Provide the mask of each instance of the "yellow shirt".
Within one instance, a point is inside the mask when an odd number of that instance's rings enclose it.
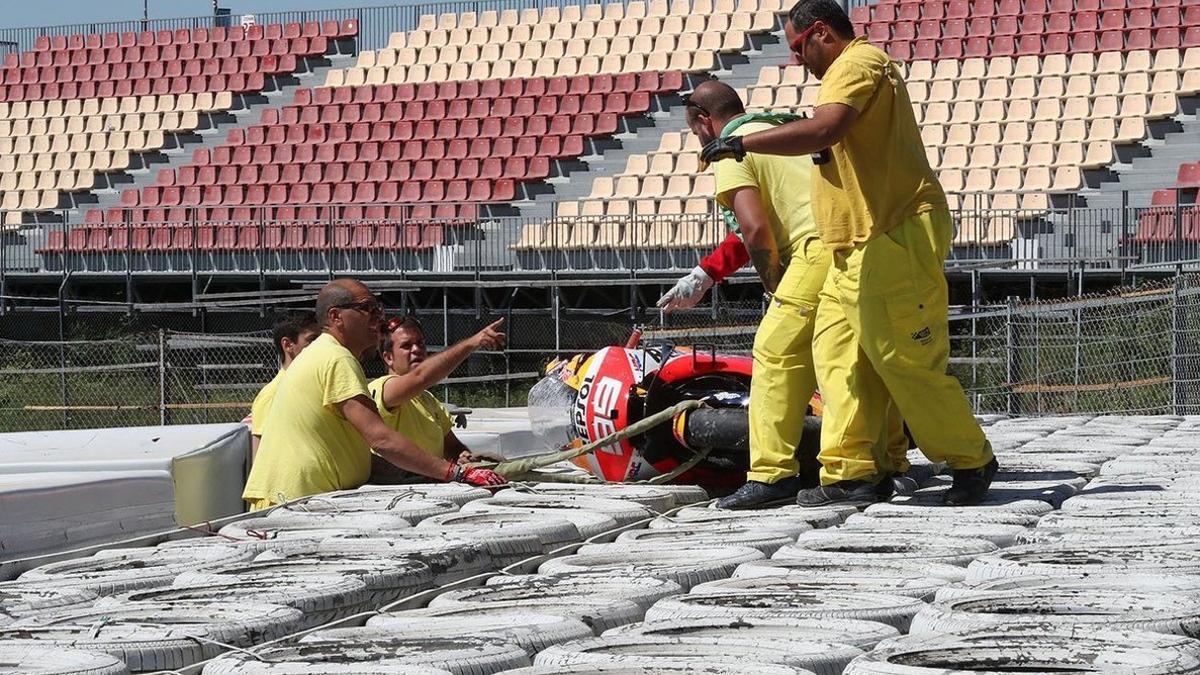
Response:
[[[450,414],[430,391],[424,391],[398,406],[393,410],[388,410],[383,401],[383,391],[385,382],[396,375],[387,375],[369,382],[368,389],[384,421],[431,456],[443,458],[445,436],[451,431],[453,424]]]
[[[282,368],[274,378],[263,387],[254,399],[251,409],[251,435],[262,437],[264,431],[267,417],[273,403],[278,386],[285,372]]]
[[[742,161],[722,161],[712,164],[716,181],[716,201],[726,208],[732,210],[732,192],[738,188],[753,187],[759,190],[782,264],[786,267],[793,256],[803,256],[803,244],[806,240],[817,237],[818,233],[811,206],[812,161],[810,157],[789,157],[748,153]],[[772,128],[773,125],[763,122],[741,124],[732,134],[738,136]]]
[[[293,361],[279,383],[270,415],[270,425],[263,437],[243,495],[247,501],[269,500],[276,503],[318,493],[358,487],[368,479],[371,465],[369,448],[360,433],[338,413],[337,404],[360,395],[369,396],[364,373],[357,358],[329,334],[322,334]]]
[[[823,242],[833,250],[849,248],[887,232],[912,215],[947,208],[945,194],[928,162],[904,81],[899,71],[886,54],[860,37],[851,42],[828,69],[821,83],[816,106],[837,103],[848,105],[860,113],[848,134],[831,148],[832,161],[820,166],[812,187],[814,211]]]

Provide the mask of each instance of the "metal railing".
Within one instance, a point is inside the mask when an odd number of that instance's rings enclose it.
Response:
[[[114,274],[154,273],[266,275],[294,272],[433,273],[476,277],[493,273],[545,273],[618,270],[633,272],[688,269],[727,235],[723,221],[711,207],[704,213],[660,213],[664,199],[651,207],[638,200],[583,203],[599,215],[553,215],[549,219],[510,215],[511,207],[496,204],[442,205],[437,209],[411,204],[299,207],[254,207],[232,220],[208,220],[212,208],[125,209],[120,220],[103,224],[27,225],[0,234],[0,276],[14,273],[56,275],[69,273]],[[1018,270],[1059,269],[1085,270],[1192,269],[1200,262],[1200,208],[1190,203],[1171,206],[1029,210],[953,210],[956,232],[949,265],[969,264]],[[310,208],[310,217],[294,217]],[[286,208],[287,219],[275,218]]]
[[[628,4],[629,0],[607,0],[601,3],[566,0],[456,0],[445,2],[307,10],[291,10],[255,13],[210,15],[142,20],[138,19],[45,26],[0,28],[0,42],[13,42],[19,51],[33,50],[38,36],[62,36],[116,32],[133,32],[204,28],[241,25],[244,18],[251,17],[259,24],[294,23],[355,20],[359,24],[358,44],[359,50],[375,50],[386,46],[392,32],[415,30],[420,26],[422,17],[436,17],[441,14],[481,13],[487,11],[520,10],[595,4]],[[842,0],[846,7],[863,4],[867,0]]]

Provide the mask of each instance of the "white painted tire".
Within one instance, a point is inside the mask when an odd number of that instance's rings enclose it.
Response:
[[[634,624],[609,630],[605,635],[632,634],[671,637],[711,638],[746,637],[756,640],[781,642],[802,640],[845,643],[868,651],[880,642],[899,636],[899,631],[893,626],[878,622],[862,620],[824,618],[816,619],[777,617],[750,617],[722,618],[718,617]]]
[[[1020,525],[989,523],[954,523],[948,520],[924,520],[913,522],[895,518],[867,518],[848,521],[836,530],[840,532],[863,532],[872,535],[888,535],[907,536],[916,539],[929,535],[959,538],[987,540],[1001,548],[1014,544],[1021,535],[1028,532],[1028,528]]]
[[[1031,500],[1009,500],[989,498],[979,505],[968,507],[949,507],[941,504],[941,496],[944,490],[939,489],[932,492],[921,490],[908,497],[898,497],[888,502],[874,504],[866,509],[873,517],[885,512],[898,512],[902,514],[925,514],[937,510],[943,510],[957,514],[963,514],[963,518],[970,518],[973,513],[980,511],[995,511],[1039,516],[1051,512],[1055,508],[1045,501]]]
[[[170,584],[179,573],[206,569],[246,560],[253,553],[249,549],[229,547],[203,547],[194,550],[180,549],[130,549],[125,553],[74,559],[51,563],[27,571],[18,578],[23,582],[45,583],[61,588],[81,588],[102,595],[106,595]]]
[[[662,484],[653,486],[659,489],[669,492],[674,497],[674,502],[677,507],[703,503],[708,502],[711,498],[705,489],[697,485],[675,484]]]
[[[1045,588],[1033,593],[1018,591],[995,592],[968,597],[940,601],[921,610],[913,620],[911,630],[913,634],[955,632],[1008,624],[1090,625],[1184,635],[1190,637],[1200,636],[1200,595],[1139,593],[1093,589],[1065,589]]]
[[[791,560],[771,559],[744,563],[734,572],[733,578],[780,577],[791,579],[810,579],[818,581],[843,576],[848,577],[894,579],[902,580],[931,578],[950,583],[965,580],[967,571],[960,566],[920,561],[899,560],[875,561],[840,561],[835,563],[807,560]]]
[[[353,493],[335,493],[328,495],[314,495],[304,502],[275,509],[267,515],[267,519],[289,519],[298,515],[323,516],[341,521],[349,517],[351,522],[357,518],[377,519],[381,522],[391,519],[405,521],[410,527],[431,516],[456,512],[461,506],[455,502],[409,496],[413,493],[402,493],[395,495],[385,491],[362,491]]]
[[[1142,527],[1148,530],[1163,528],[1185,527],[1194,528],[1200,527],[1200,509],[1195,510],[1154,508],[1146,505],[1092,511],[1066,512],[1057,512],[1046,515],[1039,523],[1039,527],[1088,531],[1098,531],[1110,526],[1131,528]]]
[[[755,592],[768,593],[819,592],[823,589],[834,593],[851,592],[887,593],[917,598],[928,601],[932,599],[937,591],[949,583],[945,580],[928,577],[916,577],[908,578],[877,576],[839,576],[822,579],[806,579],[772,576],[726,579],[699,584],[691,589],[690,594],[721,594]]]
[[[663,598],[684,593],[683,589],[675,582],[650,576],[632,575],[593,575],[589,574],[557,575],[532,574],[528,575],[498,575],[490,578],[484,587],[447,592],[431,601],[430,606],[453,602],[468,602],[486,589],[504,589],[514,593],[524,591],[561,596],[572,595],[595,595],[625,599],[646,608]],[[496,595],[490,595],[493,600],[501,598]]]
[[[980,579],[1015,576],[1040,575],[1058,576],[1065,575],[1078,576],[1086,574],[1140,574],[1147,573],[1200,575],[1200,551],[1169,547],[1115,546],[1104,547],[1038,544],[1030,546],[1015,546],[979,558],[967,566],[967,579]]]
[[[579,619],[563,615],[532,613],[522,610],[485,614],[441,613],[436,608],[380,614],[367,619],[366,626],[411,637],[428,636],[453,637],[459,635],[495,638],[521,646],[531,658],[538,652],[552,645],[593,636],[593,630]]]
[[[950,485],[946,484],[921,489],[908,496],[894,498],[890,503],[897,505],[912,505],[930,508],[951,508],[967,510],[982,509],[992,509],[1023,513],[1039,514],[1049,512],[1074,493],[1054,488],[1045,489],[1028,487],[1016,487],[1015,483],[1007,487],[994,484],[989,490],[987,498],[980,504],[967,507],[947,507],[942,501]],[[1032,504],[1042,504],[1038,507]]]
[[[896,639],[883,644],[876,650],[855,660],[845,671],[845,675],[940,675],[948,673],[985,672],[1055,672],[1136,673],[1140,675],[1179,675],[1200,673],[1200,658],[1194,641],[1183,638],[1128,631],[1101,630],[1089,625],[1088,630],[1063,633],[1047,632],[1044,627],[1034,631],[982,631],[938,636],[922,635]]]
[[[385,512],[376,513],[372,512],[349,513],[331,512],[315,512],[311,513],[277,510],[263,517],[241,520],[222,527],[219,532],[221,536],[241,540],[265,540],[314,536],[308,533],[345,531],[392,532],[406,531],[412,527],[409,521],[397,515]]]
[[[764,558],[762,553],[754,549],[734,547],[704,549],[680,549],[669,551],[649,551],[578,554],[548,560],[539,567],[538,572],[544,574],[602,571],[618,574],[624,573],[654,576],[674,581],[686,590],[699,583],[728,577],[739,564]]]
[[[568,596],[468,604],[450,604],[427,608],[421,611],[438,612],[445,616],[457,615],[468,616],[489,616],[519,612],[567,616],[578,620],[586,625],[597,635],[612,628],[642,620],[646,610],[629,600],[599,596],[588,597],[578,596]]]
[[[440,550],[456,548],[481,547],[491,559],[496,566],[504,566],[545,554],[539,538],[529,535],[498,536],[482,531],[469,539],[443,537],[432,530],[417,532],[400,534],[393,537],[390,533],[372,533],[368,532],[348,533],[323,539],[318,546],[319,551],[335,551],[349,555],[362,554],[368,555],[379,552],[389,555],[401,555],[412,550]]]
[[[752,661],[779,664],[802,668],[823,675],[839,675],[849,662],[863,653],[860,649],[845,644],[811,641],[772,642],[741,638],[699,638],[654,636],[627,634],[580,640],[552,646],[538,654],[534,661],[538,666],[556,666],[583,663],[602,663],[625,662],[640,665],[652,665],[659,659],[674,661],[692,659],[702,663],[735,663]]]
[[[930,508],[922,509],[905,508],[901,509],[888,509],[889,503],[878,503],[870,506],[861,513],[849,516],[845,521],[846,525],[863,520],[895,522],[898,527],[919,523],[930,523],[936,525],[975,524],[1003,524],[1027,527],[1035,526],[1043,516],[995,510],[949,509]]]
[[[259,555],[255,561],[302,561],[315,560],[338,562],[347,562],[412,559],[426,564],[432,573],[432,585],[440,585],[487,572],[496,568],[482,544],[458,541],[454,545],[432,546],[428,541],[414,542],[407,546],[395,546],[364,553],[351,553],[340,549],[337,541],[328,544],[320,543],[317,550],[292,553],[268,552]]]
[[[474,506],[475,501],[464,506],[459,515],[528,515],[544,517],[549,520],[565,520],[573,524],[584,540],[618,528],[618,522],[607,514],[589,511],[577,508],[524,508],[493,503],[489,501],[482,506]]]
[[[566,495],[536,495],[511,491],[503,491],[486,500],[478,500],[465,505],[462,510],[465,513],[509,508],[526,509],[570,509],[603,514],[613,519],[621,526],[629,525],[635,522],[651,518],[654,514],[648,509],[635,503],[612,499]]]
[[[367,608],[374,609],[396,601],[403,597],[429,589],[433,586],[434,573],[429,564],[414,559],[381,557],[371,558],[362,557],[352,558],[314,556],[286,558],[278,560],[262,559],[243,563],[237,567],[220,568],[209,572],[185,573],[176,578],[176,584],[218,583],[223,578],[235,578],[256,581],[292,576],[307,577],[332,574],[352,577],[363,582],[368,595]]]
[[[245,647],[279,638],[298,631],[303,617],[297,609],[275,605],[259,605],[248,603],[224,602],[220,603],[160,603],[128,604],[120,607],[92,608],[80,611],[48,613],[21,620],[0,629],[0,641],[29,640],[82,650],[103,652],[121,659],[133,673],[164,670],[176,670],[216,656],[225,649],[216,643]]]
[[[203,671],[205,675],[233,674],[256,675],[282,675],[300,672],[387,673],[397,667],[434,668],[460,675],[488,675],[530,664],[525,650],[516,645],[494,639],[463,636],[444,638],[427,636],[406,638],[376,628],[346,628],[317,632],[302,638],[299,644],[262,649],[253,654],[231,653],[208,664]]]
[[[65,648],[59,645],[46,645],[34,643],[10,643],[0,645],[0,662],[4,668],[4,673],[11,675],[128,675],[129,671],[120,659],[105,653],[83,651]]]
[[[295,576],[280,575],[274,578],[247,579],[236,576],[224,576],[200,580],[191,584],[180,584],[178,578],[172,586],[141,590],[100,599],[96,604],[96,608],[117,607],[130,603],[170,604],[183,602],[214,603],[229,601],[286,606],[295,608],[303,614],[301,629],[313,628],[358,612],[367,605],[369,598],[364,582],[353,577],[329,575]]]
[[[885,623],[906,632],[913,616],[926,605],[920,599],[890,594],[872,593],[835,593],[818,591],[807,593],[734,593],[719,595],[689,595],[664,599],[648,610],[645,617],[647,623],[685,619],[728,617],[770,617],[858,619]]]
[[[462,483],[451,483],[440,482],[399,485],[378,485],[366,484],[355,490],[342,493],[330,493],[326,496],[354,493],[386,493],[390,494],[389,500],[397,496],[407,499],[426,499],[450,502],[460,506],[471,501],[489,498],[492,493],[487,489]]]
[[[509,491],[537,496],[574,496],[594,498],[613,499],[638,504],[656,513],[665,512],[675,507],[675,499],[671,493],[653,486],[625,485],[617,483],[580,484],[576,483],[524,483],[511,483]]]
[[[689,660],[673,661],[661,658],[652,665],[616,663],[594,663],[551,666],[536,666],[508,671],[502,675],[814,675],[811,671],[783,665],[751,662],[747,663],[706,663]]]
[[[656,549],[686,546],[699,546],[705,548],[716,546],[742,546],[754,548],[769,556],[781,547],[794,541],[796,536],[775,530],[752,528],[725,528],[717,529],[702,526],[692,528],[684,527],[636,530],[625,532],[618,536],[614,543],[638,546]]]
[[[1195,536],[1197,529],[1186,527],[1167,528],[1123,527],[1115,526],[1099,531],[1073,530],[1062,530],[1055,528],[1036,528],[1027,530],[1015,538],[1013,545],[1049,544],[1054,545],[1097,546],[1125,546],[1138,544],[1149,546],[1187,546],[1200,547],[1200,543]]]
[[[67,586],[59,587],[43,583],[39,584],[17,581],[0,582],[0,625],[4,621],[2,617],[8,616],[12,619],[18,619],[50,611],[57,611],[90,605],[97,599],[97,594],[86,589]]]
[[[781,560],[810,560],[828,563],[846,562],[860,560],[918,560],[964,566],[979,556],[996,551],[998,547],[990,541],[953,537],[927,535],[916,538],[910,536],[835,530],[809,532],[800,536],[795,544],[779,549],[771,558]]]
[[[461,513],[445,514],[425,519],[417,526],[417,530],[431,530],[449,538],[460,532],[473,532],[481,530],[493,531],[497,533],[524,536],[536,536],[547,551],[563,545],[580,541],[582,538],[576,526],[566,519],[549,518],[544,515],[514,512],[494,512],[492,513]]]
[[[1200,576],[1126,575],[1090,575],[1084,576],[1022,576],[966,581],[942,587],[935,595],[935,602],[985,595],[989,593],[1022,591],[1034,594],[1043,589],[1092,589],[1122,591],[1137,593],[1187,593],[1200,594]]]
[[[710,525],[722,524],[748,528],[767,527],[797,535],[810,529],[828,527],[841,523],[850,515],[859,511],[854,506],[841,506],[807,508],[792,506],[761,510],[727,510],[698,506],[686,507],[668,517],[657,518],[649,523],[649,528],[665,528],[677,526]],[[788,527],[800,523],[799,529],[792,530]]]

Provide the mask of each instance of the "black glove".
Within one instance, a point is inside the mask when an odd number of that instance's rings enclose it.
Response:
[[[732,158],[740,162],[747,155],[741,137],[718,137],[705,145],[701,152],[702,160],[710,164],[723,159]]]

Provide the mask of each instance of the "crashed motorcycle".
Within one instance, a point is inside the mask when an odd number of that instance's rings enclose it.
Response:
[[[551,363],[529,393],[528,408],[533,433],[551,451],[597,442],[684,401],[700,401],[702,406],[673,415],[670,420],[571,460],[594,476],[606,482],[633,482],[677,472],[668,482],[701,485],[715,495],[732,491],[744,482],[749,463],[748,406],[752,366],[752,357],[719,353],[716,349],[697,345],[685,347],[662,342],[612,347]],[[806,421],[797,451],[803,483],[817,485],[821,401],[817,394],[806,405]]]

